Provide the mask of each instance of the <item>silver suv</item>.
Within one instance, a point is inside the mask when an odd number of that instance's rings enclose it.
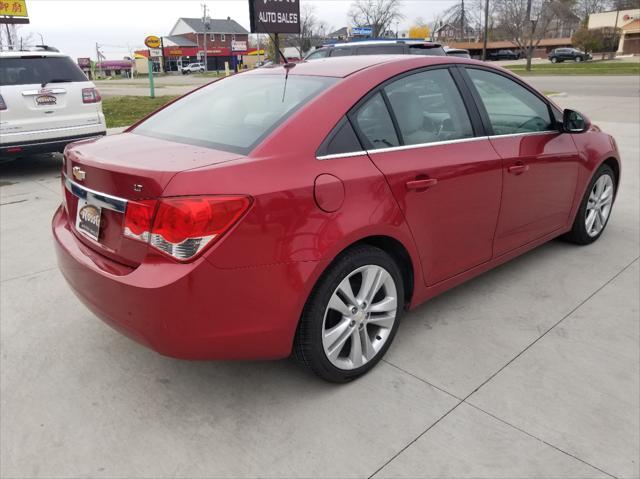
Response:
[[[29,154],[62,151],[67,144],[80,139],[105,135],[106,131],[105,119],[102,110],[101,97],[95,86],[69,56],[58,52],[48,51],[1,51],[0,56],[0,158],[24,156]]]

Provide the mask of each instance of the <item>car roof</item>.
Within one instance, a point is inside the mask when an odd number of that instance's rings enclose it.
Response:
[[[34,57],[67,57],[69,56],[63,53],[43,50],[35,51],[17,51],[13,50],[11,51],[0,51],[0,58],[11,58]]]
[[[372,45],[406,44],[411,45],[427,45],[440,46],[439,43],[418,39],[375,39],[371,40],[358,40],[347,42],[341,42],[323,45],[322,47],[352,47]]]
[[[362,70],[384,64],[395,63],[406,63],[408,67],[414,66],[415,68],[446,63],[464,63],[483,64],[483,63],[457,57],[416,55],[370,55],[331,57],[322,58],[311,61],[302,61],[290,65],[294,65],[288,68],[291,75],[321,76],[343,78]],[[285,74],[285,67],[281,65],[273,65],[241,73],[250,75],[257,74]]]

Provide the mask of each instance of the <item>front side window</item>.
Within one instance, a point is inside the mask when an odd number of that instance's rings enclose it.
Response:
[[[220,80],[192,93],[170,105],[150,117],[134,129],[132,133],[244,154],[248,153],[271,131],[297,110],[338,80],[335,78],[289,75],[285,88],[285,75],[250,75],[243,74]]]
[[[468,68],[467,71],[482,101],[486,110],[495,135],[526,133],[555,130],[554,124],[551,120],[549,109],[547,103],[519,84],[501,75],[483,70]]]
[[[412,145],[466,138],[474,136],[473,129],[461,96],[449,71],[445,69],[438,69],[425,71],[404,77],[386,86],[384,90],[388,97],[400,130],[404,144]]]
[[[365,145],[366,149],[377,149],[398,146],[399,142],[392,120],[385,103],[380,93],[376,93],[358,110],[354,117],[356,125],[364,137]]]
[[[327,49],[319,49],[309,54],[306,58],[306,60],[313,60],[326,57],[328,54],[329,50]]]

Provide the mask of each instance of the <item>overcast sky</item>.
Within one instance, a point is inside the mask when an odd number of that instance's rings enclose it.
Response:
[[[26,0],[31,24],[20,27],[19,33],[23,36],[35,31],[43,35],[45,43],[56,47],[73,57],[95,57],[95,42],[104,45],[101,49],[108,59],[120,59],[131,51],[142,48],[144,37],[148,35],[167,35],[179,17],[201,17],[201,0]],[[422,17],[428,21],[437,13],[453,4],[454,0],[403,0],[403,12],[406,18],[399,25],[400,30],[407,29],[416,17]],[[309,3],[314,5],[317,17],[336,29],[347,25],[347,15],[351,0],[302,0],[302,4]],[[248,0],[206,0],[212,18],[225,18],[229,16],[249,30]]]

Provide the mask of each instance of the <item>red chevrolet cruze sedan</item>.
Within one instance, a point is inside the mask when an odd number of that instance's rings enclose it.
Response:
[[[393,56],[364,56],[329,59],[255,70],[214,82],[177,100],[128,129],[124,134],[76,143],[66,150],[62,176],[64,200],[52,221],[59,266],[76,294],[95,314],[121,332],[163,354],[186,359],[284,358],[292,354],[323,378],[340,383],[369,371],[388,349],[399,326],[400,312],[556,237],[587,245],[599,238],[608,222],[620,177],[620,159],[614,139],[576,112],[560,109],[536,90],[505,70],[479,62],[449,57]]]

